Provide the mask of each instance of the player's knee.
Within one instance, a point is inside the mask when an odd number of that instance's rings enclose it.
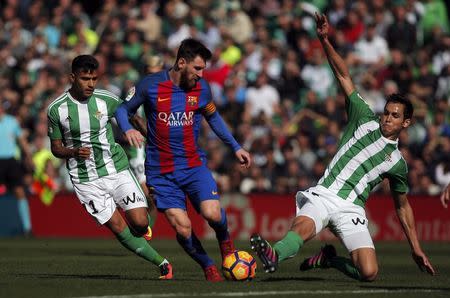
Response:
[[[175,228],[177,234],[178,234],[185,238],[189,238],[191,236],[192,230],[190,224],[189,226],[185,225],[177,225]]]
[[[211,208],[213,209],[204,210],[202,214],[205,219],[206,220],[211,223],[212,222],[220,222],[221,220],[221,214],[220,209],[219,209]]]
[[[130,229],[134,232],[135,236],[141,237],[147,233],[148,229],[149,222],[147,217],[144,218],[136,219],[131,223],[132,229]]]
[[[378,270],[377,266],[372,266],[374,267],[368,268],[360,269],[361,281],[371,282],[376,280],[378,274]]]

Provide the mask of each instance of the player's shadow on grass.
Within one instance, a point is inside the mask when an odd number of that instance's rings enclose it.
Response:
[[[45,279],[83,279],[116,280],[128,280],[132,281],[141,280],[149,280],[146,278],[138,278],[134,277],[134,278],[129,277],[120,275],[115,275],[93,274],[46,274],[40,273],[42,274],[20,274],[20,276],[32,276],[36,278]]]
[[[448,287],[445,288],[441,287],[429,287],[413,286],[407,287],[409,286],[384,286],[366,285],[362,285],[361,288],[370,289],[389,290],[396,291],[394,290],[399,290],[399,291],[403,290],[407,290],[409,291],[414,290],[437,291],[450,292],[450,288]]]
[[[326,279],[323,278],[309,277],[268,277],[270,278],[260,279],[260,281],[267,282],[276,282],[291,281],[295,281],[314,282],[322,282]]]

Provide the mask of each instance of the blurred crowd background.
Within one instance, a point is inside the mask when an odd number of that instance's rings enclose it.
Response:
[[[338,141],[346,120],[344,107],[345,99],[338,87],[316,36],[313,14],[318,11],[326,14],[332,27],[331,38],[337,50],[345,59],[358,90],[377,114],[382,113],[386,95],[395,92],[407,93],[415,105],[415,123],[401,135],[399,145],[409,166],[409,181],[411,194],[438,194],[450,181],[450,43],[448,9],[444,1],[384,0],[363,1],[325,0],[298,1],[288,0],[194,0],[144,1],[2,0],[0,4],[0,90],[1,108],[17,119],[25,133],[32,159],[22,157],[28,192],[42,195],[43,188],[52,193],[72,190],[64,163],[51,156],[47,128],[46,107],[60,94],[69,88],[70,61],[79,54],[94,54],[100,63],[98,88],[106,89],[124,98],[129,88],[153,66],[161,63],[168,69],[173,63],[179,42],[191,36],[202,40],[214,54],[205,74],[211,86],[215,103],[236,138],[253,156],[254,165],[248,170],[243,170],[230,151],[204,123],[200,144],[209,156],[208,166],[214,173],[222,193],[232,192],[253,193],[272,192],[280,194],[294,193],[316,183],[337,149]],[[377,192],[388,192],[388,186],[382,183]]]

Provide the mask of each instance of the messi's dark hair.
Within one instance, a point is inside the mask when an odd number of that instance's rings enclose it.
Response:
[[[195,39],[191,38],[187,38],[182,41],[178,50],[175,64],[180,60],[178,59],[183,58],[188,62],[190,62],[195,59],[195,57],[199,56],[205,61],[209,61],[207,60],[211,59],[212,55],[211,51],[203,44],[199,41]]]
[[[395,93],[393,93],[386,98],[386,104],[391,103],[398,103],[404,105],[404,118],[407,119],[412,119],[413,114],[414,110],[413,106],[410,100],[405,96],[401,94]]]
[[[80,72],[90,72],[98,69],[99,65],[99,63],[95,57],[91,55],[79,55],[73,59],[71,69],[72,73]]]

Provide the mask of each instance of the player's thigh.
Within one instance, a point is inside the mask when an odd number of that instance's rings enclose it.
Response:
[[[363,247],[352,251],[350,254],[353,263],[358,269],[360,273],[362,280],[367,281],[372,281],[376,279],[378,271],[378,264],[375,249],[367,247]]]
[[[127,224],[123,218],[118,210],[116,209],[113,213],[111,217],[104,225],[109,229],[115,234],[117,235],[124,231],[124,230],[127,226]]]
[[[142,190],[140,184],[130,170],[126,170],[115,174],[107,176],[106,179],[107,186],[110,190],[115,202],[120,208],[126,212],[133,209],[140,208],[147,208],[147,201],[145,195]]]
[[[112,196],[107,188],[103,178],[95,179],[97,180],[81,183],[73,183],[75,193],[80,202],[85,208],[88,213],[101,225],[105,224],[112,216],[116,209],[116,205]]]
[[[363,208],[353,204],[349,204],[348,206],[342,207],[340,211],[333,214],[330,219],[329,227],[341,240],[344,245],[350,253],[355,250],[365,248],[375,249],[371,236],[368,229],[368,221]]]
[[[185,194],[187,195],[195,209],[199,212],[201,212],[201,207],[202,202],[212,200],[218,201],[219,197],[217,185],[209,169],[205,165],[201,165],[201,166],[179,171],[176,174],[176,178]],[[218,203],[207,203],[206,205],[219,207]],[[214,211],[220,215],[220,208],[216,208],[211,210]]]
[[[292,229],[298,232],[303,238],[305,240],[309,239],[320,232],[323,228],[327,226],[330,216],[328,212],[327,203],[326,199],[319,197],[310,198],[306,196],[301,192],[298,192],[296,196],[296,218],[292,226]]]
[[[152,175],[147,175],[147,186],[152,190],[154,202],[156,207],[159,211],[163,212],[168,209],[172,208],[186,210],[186,196],[178,185],[173,177],[173,174],[156,174]]]

